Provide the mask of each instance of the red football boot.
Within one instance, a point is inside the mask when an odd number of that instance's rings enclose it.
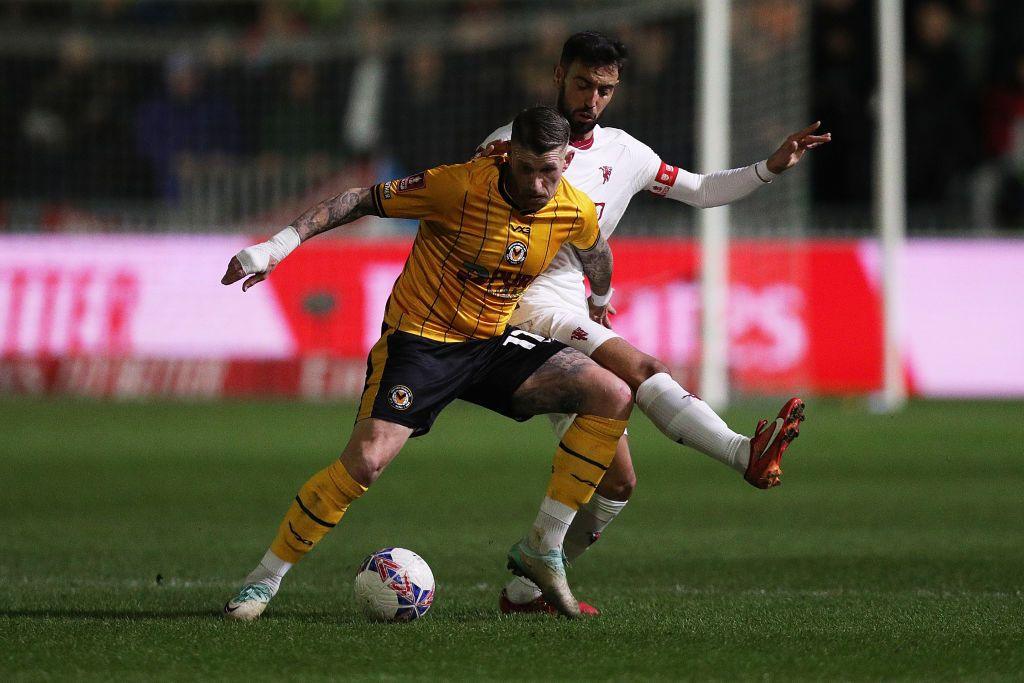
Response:
[[[744,477],[750,484],[758,488],[765,489],[779,485],[782,472],[780,465],[782,456],[791,442],[799,436],[800,423],[805,420],[805,404],[800,398],[792,398],[783,406],[773,424],[765,420],[759,421],[754,435],[750,441],[750,459]]]
[[[543,597],[539,597],[528,603],[515,603],[509,600],[506,590],[502,589],[499,601],[499,609],[504,614],[533,613],[545,613],[554,616],[558,615],[557,610],[545,601]],[[591,605],[582,601],[578,601],[581,616],[590,617],[595,617],[600,615],[600,611]]]

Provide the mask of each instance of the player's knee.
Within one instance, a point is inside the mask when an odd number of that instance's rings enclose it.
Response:
[[[602,481],[597,490],[600,495],[611,500],[620,501],[627,501],[632,495],[637,483],[636,474],[631,470],[614,477],[606,476]]]
[[[629,415],[632,404],[633,397],[631,389],[624,381],[608,371],[595,368],[587,382],[591,389],[592,396],[587,402],[592,409],[581,411],[596,414],[605,414],[609,417],[623,418]]]
[[[657,374],[664,373],[670,374],[669,368],[663,363],[655,357],[645,354],[642,360],[638,365],[636,371],[638,384]]]
[[[364,486],[369,487],[378,479],[389,461],[383,452],[378,452],[372,444],[364,442],[351,443],[350,442],[340,457],[341,462],[351,477]]]
[[[634,392],[649,378],[660,373],[670,373],[668,367],[656,358],[647,354],[639,353],[630,358],[628,362],[617,369],[616,374],[623,379]]]
[[[372,461],[362,458],[346,458],[344,454],[341,459],[343,465],[353,479],[364,486],[369,487],[378,479],[383,470],[382,466],[375,465]]]

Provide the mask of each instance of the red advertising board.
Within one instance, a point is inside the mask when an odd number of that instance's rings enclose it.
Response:
[[[776,392],[799,388],[819,392],[869,392],[881,384],[881,301],[860,265],[857,242],[738,242],[732,247],[729,310],[730,363],[734,385],[743,390]],[[376,338],[383,304],[406,256],[406,244],[376,245],[327,242],[299,250],[275,271],[273,290],[302,352],[341,357],[360,357]],[[684,372],[699,362],[700,317],[696,245],[688,241],[648,240],[620,240],[615,244],[616,329],[634,344]]]
[[[302,246],[284,261],[267,281],[245,292],[218,284],[228,258],[250,241],[236,236],[41,236],[0,238],[0,393],[66,393],[99,396],[218,396],[279,395],[322,398],[355,396],[361,389],[365,354],[378,336],[385,301],[407,255],[409,240],[368,241],[319,239]],[[729,363],[732,385],[742,392],[779,394],[800,391],[822,394],[870,393],[881,387],[882,323],[877,248],[871,241],[808,240],[804,241],[738,241],[731,244],[728,310]],[[1020,302],[1024,292],[1024,243],[926,241],[908,244],[905,256],[905,362],[912,389],[924,395],[1024,395],[1024,357],[1011,341],[1024,333]],[[626,339],[670,365],[687,387],[698,391],[696,367],[700,356],[700,306],[697,245],[689,240],[615,240],[615,327]],[[985,352],[961,357],[960,348],[985,348]]]

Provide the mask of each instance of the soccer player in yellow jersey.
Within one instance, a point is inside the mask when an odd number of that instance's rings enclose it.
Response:
[[[632,397],[628,385],[581,353],[553,340],[507,326],[508,320],[527,285],[544,270],[564,243],[574,247],[595,293],[608,293],[611,283],[612,255],[598,228],[595,205],[563,179],[570,127],[553,107],[536,107],[522,111],[513,123],[508,161],[492,157],[435,169],[368,188],[351,189],[312,208],[269,241],[243,250],[232,258],[222,282],[228,285],[244,278],[243,291],[267,277],[277,263],[304,240],[368,214],[421,220],[410,255],[387,303],[381,337],[369,353],[365,386],[353,431],[339,458],[306,482],[295,497],[263,559],[246,578],[240,592],[223,607],[228,619],[257,619],[277,591],[284,574],[337,525],[351,503],[365,493],[410,437],[426,434],[441,409],[459,397],[520,421],[544,412],[578,414],[557,447],[546,495],[530,532],[509,550],[509,568],[538,584],[548,602],[569,618],[581,613],[565,579],[562,542],[576,512],[589,500],[612,460],[631,411]]]

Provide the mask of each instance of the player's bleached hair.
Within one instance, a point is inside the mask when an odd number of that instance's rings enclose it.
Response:
[[[574,34],[567,39],[563,46],[559,62],[563,67],[567,68],[576,60],[589,67],[597,67],[615,65],[620,72],[628,57],[628,51],[622,42],[595,31],[582,31]]]
[[[555,108],[548,106],[535,106],[522,110],[513,121],[511,132],[511,143],[518,145],[536,154],[543,154],[557,148],[564,147],[568,144],[570,136],[570,125],[564,116]]]

